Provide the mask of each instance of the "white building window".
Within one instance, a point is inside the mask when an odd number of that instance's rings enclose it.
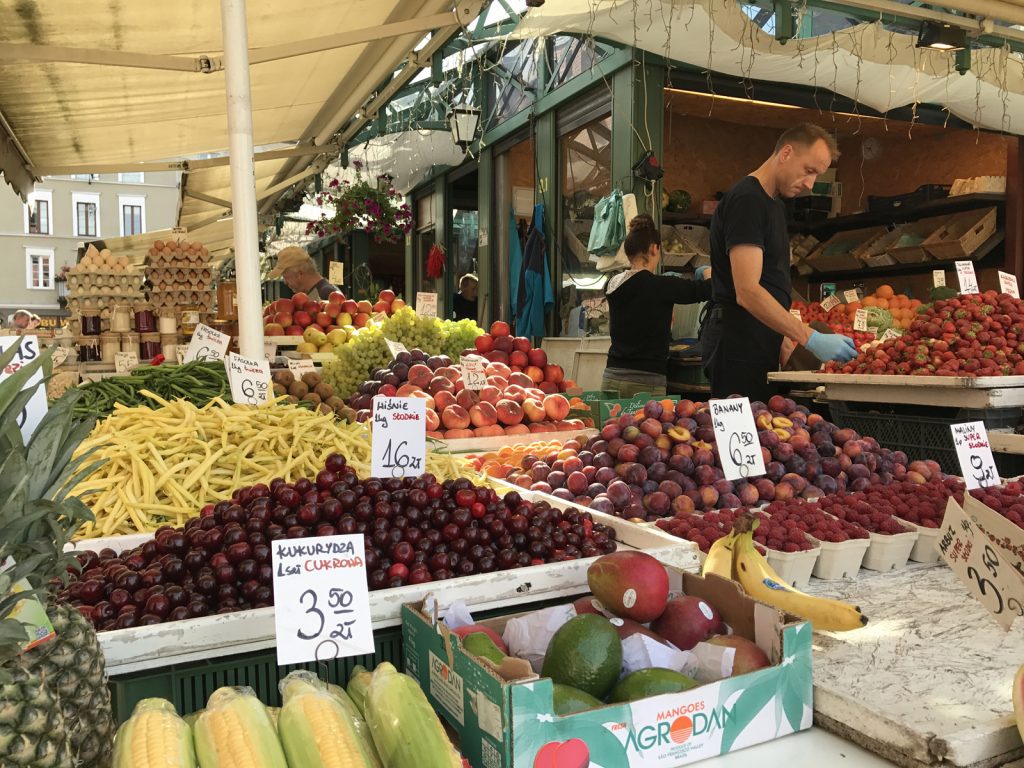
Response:
[[[36,190],[29,195],[27,204],[25,206],[25,234],[37,234],[48,235],[53,234],[52,221],[52,190]]]
[[[100,196],[96,194],[75,192],[72,196],[73,200],[73,231],[76,237],[100,238]]]
[[[54,249],[26,248],[26,264],[27,288],[34,290],[52,290],[54,286]]]
[[[144,172],[135,172],[131,173],[118,173],[118,180],[120,183],[131,184],[140,184],[144,183]]]
[[[122,196],[119,199],[120,223],[120,235],[124,236],[140,234],[146,231],[145,212],[145,197],[139,196]]]
[[[99,179],[99,174],[85,173],[87,174],[72,174],[70,178],[73,180],[90,182]]]

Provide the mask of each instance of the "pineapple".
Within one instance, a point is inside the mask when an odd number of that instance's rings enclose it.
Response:
[[[25,446],[16,420],[32,391],[20,388],[49,357],[43,354],[0,383],[0,562],[13,557],[15,565],[0,574],[0,766],[7,768],[109,768],[114,726],[102,654],[92,625],[74,608],[53,602],[52,591],[68,567],[77,563],[62,550],[77,528],[92,516],[81,501],[54,492],[69,474],[92,469],[83,465],[89,459],[70,461],[73,450],[92,427],[91,423],[73,423],[72,407],[79,394],[74,390],[53,406]],[[28,595],[44,603],[57,636],[22,653],[20,645],[26,636],[24,626],[10,616],[16,604]],[[18,352],[16,345],[0,356],[0,369],[10,363]],[[14,583],[26,578],[33,590],[14,594]]]

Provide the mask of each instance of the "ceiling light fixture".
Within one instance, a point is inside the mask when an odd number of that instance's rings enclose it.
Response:
[[[921,22],[916,47],[944,51],[958,51],[967,48],[967,36],[965,30],[948,24],[925,20]]]

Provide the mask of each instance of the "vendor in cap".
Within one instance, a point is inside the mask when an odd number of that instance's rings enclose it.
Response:
[[[331,293],[340,290],[320,274],[314,261],[302,247],[290,246],[283,249],[278,254],[276,267],[268,274],[271,279],[282,278],[290,290],[294,293],[302,292],[325,301]]]

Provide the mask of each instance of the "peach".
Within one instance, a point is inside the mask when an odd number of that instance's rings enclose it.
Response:
[[[429,383],[427,389],[432,395],[442,390],[447,390],[454,393],[454,385],[452,381],[442,376],[435,376]]]
[[[529,365],[538,367],[543,369],[548,364],[546,352],[541,349],[531,349],[527,351]]]
[[[433,377],[433,372],[426,364],[418,363],[411,366],[409,369],[407,378],[408,382],[422,388],[427,386]]]
[[[502,424],[509,425],[515,425],[521,423],[524,415],[522,407],[516,401],[506,398],[498,402],[496,408],[498,418]]]
[[[431,432],[436,432],[440,426],[440,420],[436,410],[428,409],[425,414],[426,418],[426,427],[428,434]]]
[[[529,424],[529,431],[532,433],[544,433],[554,431],[556,431],[552,423],[548,421],[543,421],[539,422],[536,422]]]
[[[513,400],[520,404],[525,400],[527,396],[524,388],[519,385],[511,384],[505,388],[504,395],[505,399]]]
[[[501,376],[492,376],[488,375],[486,381],[488,385],[496,388],[500,391],[502,391],[508,386],[508,382],[506,378]]]
[[[530,378],[532,382],[538,384],[545,381],[544,373],[541,368],[534,366],[530,366],[526,368],[525,374]]]
[[[462,374],[460,368],[452,366],[442,366],[434,371],[434,375],[443,377],[454,383],[456,381],[460,379]]]
[[[508,355],[515,350],[514,349],[512,338],[507,336],[499,336],[494,338],[494,351],[499,351]]]
[[[548,381],[541,381],[538,386],[541,392],[546,395],[554,394],[558,394],[559,390],[559,385]]]
[[[485,368],[485,373],[489,376],[500,376],[507,380],[511,373],[511,371],[506,364],[490,362]]]
[[[436,410],[435,405],[435,400],[431,395],[420,390],[418,390],[411,393],[410,396],[425,399],[427,409],[432,410]]]
[[[569,421],[562,420],[555,422],[556,431],[574,431],[580,427]]]
[[[441,421],[447,430],[465,429],[471,424],[468,412],[463,408],[456,404],[444,410],[441,414]]]
[[[443,390],[437,393],[434,398],[436,408],[442,411],[449,406],[457,403],[456,396],[450,392]],[[381,394],[379,390],[377,394]]]
[[[525,388],[532,388],[535,383],[533,379],[525,373],[511,373],[508,378],[509,385],[516,385]]]
[[[396,396],[401,397],[406,397],[410,396],[414,393],[423,391],[417,386],[407,382],[399,387],[396,392]]]
[[[521,435],[530,433],[529,427],[525,424],[518,424],[516,425],[512,425],[505,427],[505,434],[510,435]]]
[[[479,401],[483,402],[487,402],[494,405],[501,399],[501,390],[497,386],[488,385],[479,390],[478,395]]]
[[[486,402],[474,404],[469,410],[469,416],[472,423],[475,427],[484,427],[496,425],[497,421],[497,411],[494,405]]]
[[[376,395],[382,396],[389,397],[397,395],[397,389],[394,385],[390,384],[382,384],[378,390]]]
[[[477,337],[474,341],[474,345],[477,351],[484,353],[492,351],[493,347],[493,337],[488,334],[484,334]]]
[[[529,422],[536,422],[545,420],[547,418],[545,409],[541,401],[532,398],[528,398],[522,403],[525,419]]]
[[[524,368],[529,364],[527,355],[525,352],[514,350],[509,355],[510,366]]]
[[[474,391],[464,389],[454,396],[455,402],[468,411],[472,407],[478,403],[480,399]]]
[[[557,384],[564,381],[564,372],[561,366],[548,364],[544,368],[544,379]]]
[[[570,410],[568,400],[560,395],[552,395],[545,396],[543,403],[545,411],[549,418],[553,421],[558,421],[566,418]]]
[[[444,434],[437,430],[429,430],[425,433],[427,438],[444,439]]]
[[[475,436],[475,433],[471,430],[467,428],[456,428],[452,429],[447,429],[444,433],[444,439],[458,439],[471,438]]]
[[[508,323],[503,321],[494,321],[490,328],[490,335],[497,337],[501,336],[506,337],[510,335],[510,328]]]

